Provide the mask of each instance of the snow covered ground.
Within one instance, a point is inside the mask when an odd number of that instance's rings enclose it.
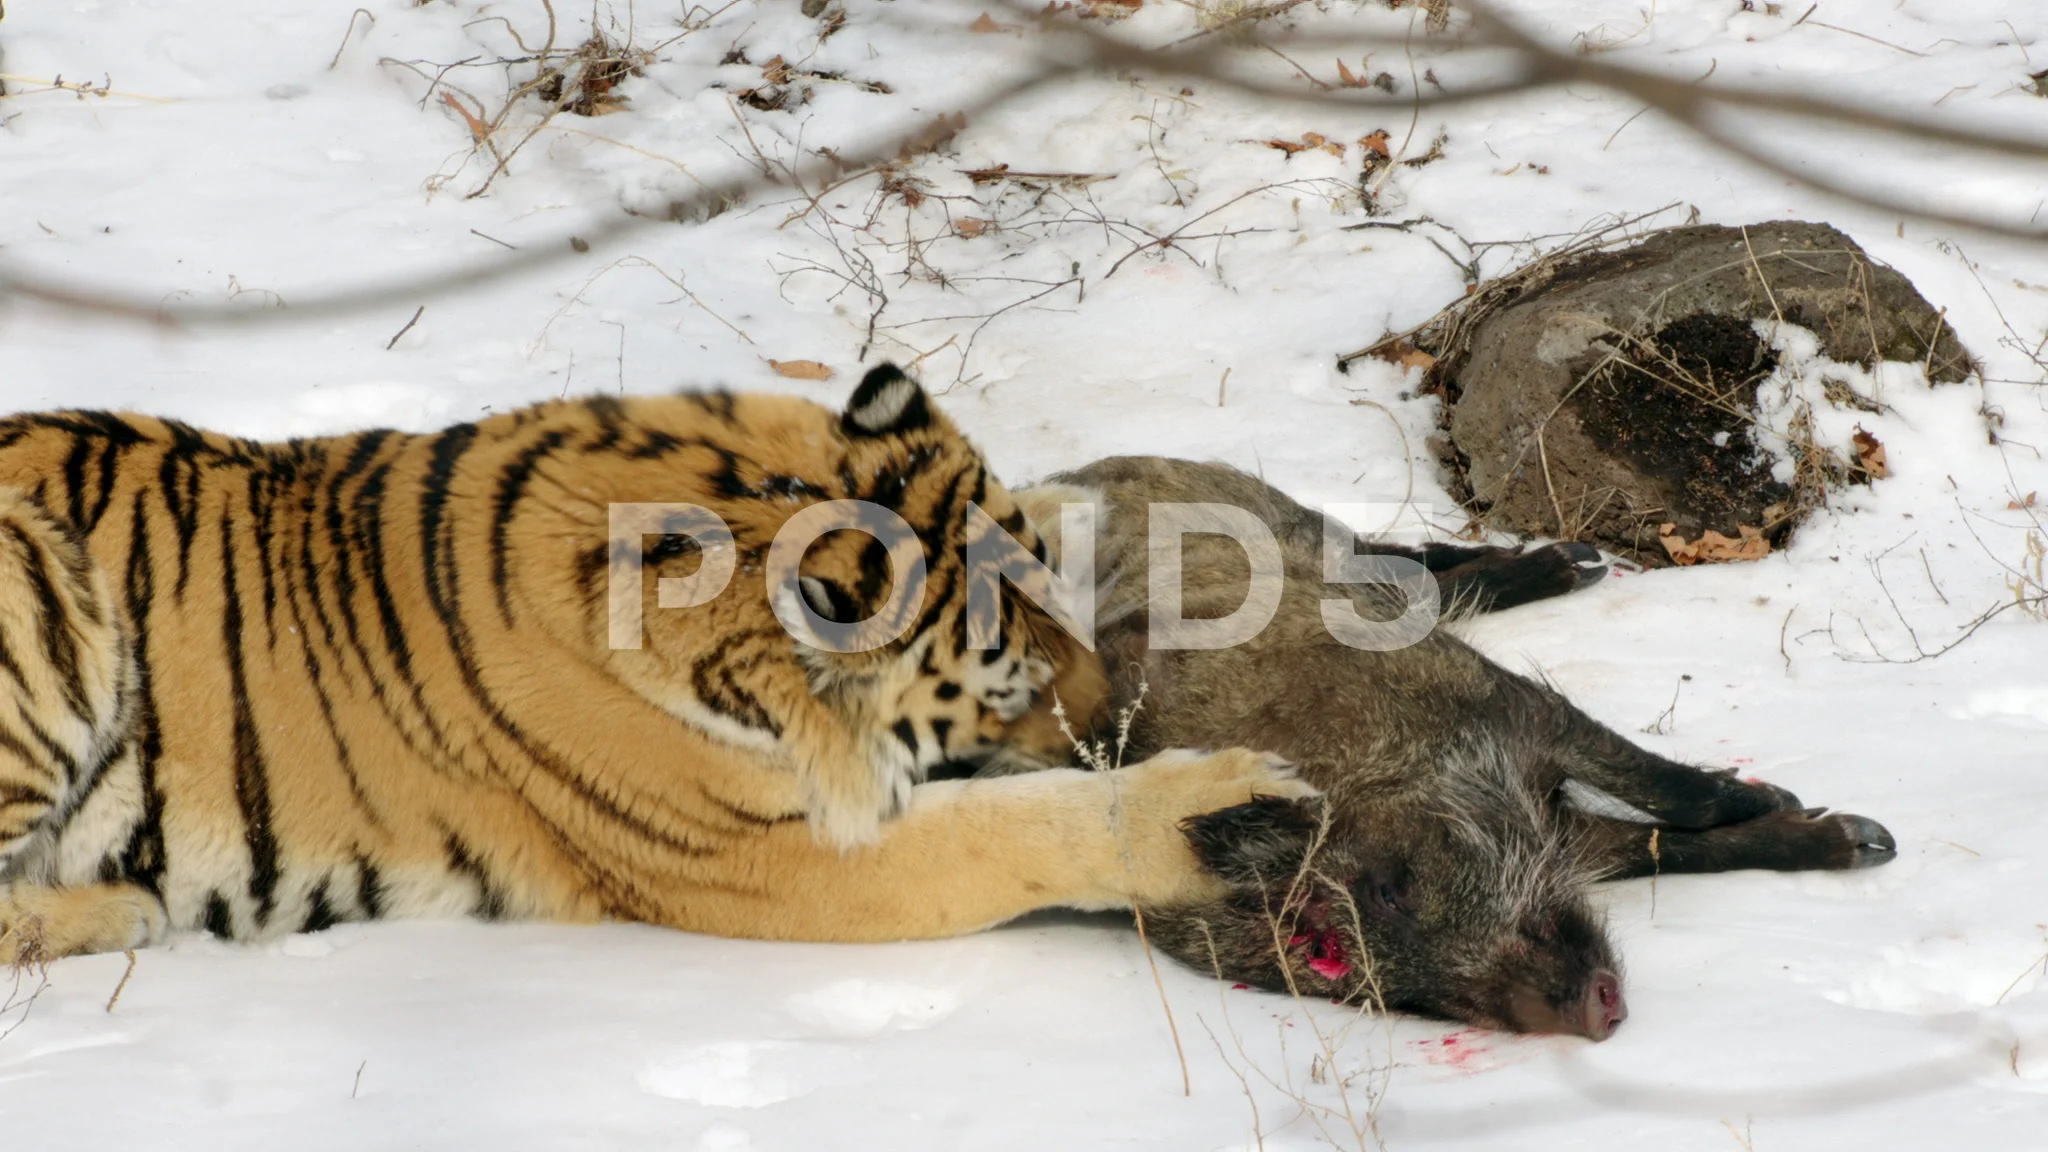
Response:
[[[1108,74],[1065,81],[974,116],[941,154],[916,160],[911,198],[861,179],[809,198],[771,188],[699,224],[654,220],[581,249],[567,239],[820,146],[845,150],[964,107],[1041,41],[1008,9],[950,0],[849,0],[847,26],[823,43],[794,0],[558,7],[557,46],[583,42],[592,23],[652,55],[612,115],[552,119],[495,176],[462,113],[489,121],[549,34],[539,0],[78,1],[12,4],[0,26],[0,267],[119,290],[143,302],[264,312],[268,324],[165,327],[0,298],[0,407],[130,406],[260,437],[390,424],[421,429],[570,390],[655,391],[694,381],[841,398],[862,352],[911,361],[1012,480],[1118,452],[1170,452],[1251,466],[1305,500],[1452,508],[1420,451],[1435,410],[1393,366],[1369,360],[1338,376],[1334,357],[1425,319],[1465,289],[1459,269],[1430,242],[1528,241],[1675,204],[1658,222],[1826,219],[1915,281],[1984,363],[1986,380],[1934,390],[1891,379],[1892,414],[1862,421],[1886,443],[1893,477],[1843,500],[1762,563],[1639,574],[1471,627],[1488,652],[1546,673],[1599,717],[1666,754],[1753,770],[1807,798],[1884,820],[1901,842],[1895,863],[1863,874],[1673,878],[1604,893],[1627,964],[1631,1020],[1610,1043],[1481,1034],[1417,1020],[1374,1021],[1163,971],[1194,1091],[1185,1097],[1167,1021],[1134,934],[1115,918],[1045,917],[964,941],[881,947],[762,946],[627,926],[372,925],[246,949],[192,937],[143,954],[111,1014],[123,957],[65,960],[0,1041],[0,1108],[12,1146],[242,1148],[1313,1148],[2030,1148],[2048,1141],[2048,626],[2008,611],[1938,659],[1920,660],[2004,598],[2031,524],[2008,504],[2048,488],[2048,390],[2023,348],[2048,333],[2048,249],[1857,206],[1717,154],[1633,99],[1575,86],[1419,114],[1250,98],[1201,80]],[[2048,11],[1994,0],[1825,0],[1817,6],[1724,0],[1521,0],[1500,6],[1549,43],[1688,80],[1781,86],[2048,138]],[[1931,207],[2029,221],[2048,192],[2048,167],[1756,117],[1729,127],[1782,156]],[[454,294],[408,295],[349,313],[310,313],[323,293],[544,251],[560,259]],[[1357,230],[1360,139],[1381,128],[1398,156],[1443,155],[1378,187],[1382,220],[1432,217],[1444,230]],[[1336,0],[1295,10],[1300,30],[1407,29],[1414,11]],[[1149,0],[1120,32],[1156,43],[1195,31],[1194,6]],[[974,184],[964,171],[1002,166],[1102,179]],[[1246,49],[1237,64],[1313,96],[1290,62]],[[775,61],[844,81],[783,76],[810,97],[773,111]],[[1413,91],[1405,54],[1345,64]],[[768,359],[837,366],[825,383],[777,376]],[[537,120],[529,103],[493,139],[509,150]],[[1448,84],[1499,66],[1423,60]],[[1341,1113],[1377,1105],[1377,1134],[1358,1139]],[[1289,56],[1327,83],[1337,67],[1319,48]],[[1269,148],[1313,132],[1342,152]],[[1529,250],[1484,248],[1488,274]]]

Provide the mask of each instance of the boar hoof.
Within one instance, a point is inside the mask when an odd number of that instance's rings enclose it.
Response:
[[[1600,582],[1609,574],[1609,559],[1595,546],[1580,542],[1564,542],[1540,548],[1538,553],[1554,553],[1560,560],[1569,565],[1573,577],[1572,590],[1581,590]]]
[[[1842,866],[1849,869],[1872,867],[1889,862],[1896,856],[1896,842],[1888,830],[1874,820],[1852,814],[1838,813],[1825,818],[1840,827],[1850,842],[1851,847],[1848,862]]]

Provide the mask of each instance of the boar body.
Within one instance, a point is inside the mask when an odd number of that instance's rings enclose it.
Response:
[[[1284,755],[1326,796],[1318,802],[1262,802],[1193,821],[1188,834],[1209,865],[1236,884],[1229,898],[1202,907],[1145,909],[1152,941],[1193,967],[1264,988],[1365,1002],[1486,1027],[1607,1037],[1625,1016],[1619,960],[1587,891],[1597,879],[1744,868],[1859,868],[1892,858],[1892,838],[1866,818],[1804,809],[1788,791],[1671,761],[1634,746],[1537,680],[1503,669],[1440,626],[1410,646],[1375,652],[1341,644],[1324,623],[1324,601],[1350,602],[1366,620],[1395,619],[1408,597],[1393,585],[1326,583],[1323,518],[1253,477],[1220,465],[1127,456],[1056,477],[1032,505],[1051,509],[1058,498],[1100,501],[1097,570],[1115,578],[1098,603],[1098,642],[1118,701],[1143,700],[1129,726],[1126,760],[1174,747],[1254,746]],[[1273,622],[1243,644],[1214,650],[1153,648],[1149,643],[1147,509],[1155,503],[1220,503],[1247,510],[1274,530],[1285,574]],[[1574,590],[1602,576],[1597,551],[1575,544],[1526,551],[1447,545],[1407,548],[1348,537],[1342,543],[1359,553],[1403,557],[1431,571],[1451,612],[1488,611]],[[1183,536],[1182,617],[1226,617],[1246,601],[1251,568],[1240,545],[1220,535]]]

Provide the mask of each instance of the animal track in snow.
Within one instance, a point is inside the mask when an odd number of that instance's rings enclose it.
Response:
[[[870,1037],[888,1029],[912,1030],[925,1028],[954,1013],[960,1001],[956,993],[947,989],[860,979],[848,979],[788,998],[784,1008],[799,1020],[841,1037]]]
[[[123,1031],[80,1035],[69,1038],[49,1041],[29,1048],[0,1062],[0,1069],[7,1069],[34,1063],[48,1057],[75,1051],[131,1043],[132,1037]]]
[[[700,1134],[695,1145],[697,1152],[750,1152],[752,1145],[750,1132],[739,1126],[723,1120],[712,1123]]]
[[[1964,705],[1951,713],[1956,719],[1985,720],[2027,728],[2048,728],[2048,685],[2007,685],[1972,693]]]
[[[651,1062],[636,1077],[639,1088],[653,1095],[718,1107],[759,1108],[804,1095],[814,1086],[796,1073],[783,1058],[794,1045],[781,1043],[724,1042],[705,1045]]]
[[[1928,1014],[1984,1009],[2025,996],[2042,983],[2042,945],[2039,939],[2013,935],[1994,939],[1946,937],[1884,947],[1879,959],[1851,978],[1847,989],[1822,990],[1829,999],[1854,1007],[1909,1014]]]

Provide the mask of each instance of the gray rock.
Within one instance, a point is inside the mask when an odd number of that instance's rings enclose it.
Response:
[[[1589,541],[1648,565],[1669,563],[1657,533],[1664,522],[1690,540],[1711,529],[1733,538],[1746,525],[1780,545],[1817,500],[1807,480],[1788,486],[1773,480],[1751,437],[1757,385],[1776,366],[1772,351],[1752,334],[1751,321],[1777,317],[1817,332],[1825,356],[1848,363],[1901,360],[1925,364],[1934,383],[1960,382],[1975,366],[1942,318],[1899,273],[1870,259],[1849,237],[1826,225],[1775,221],[1746,227],[1695,226],[1667,230],[1635,246],[1532,267],[1490,293],[1484,286],[1468,308],[1416,341],[1439,357],[1430,378],[1447,403],[1448,444],[1438,444],[1458,495],[1467,499],[1488,526],[1511,532]]]

